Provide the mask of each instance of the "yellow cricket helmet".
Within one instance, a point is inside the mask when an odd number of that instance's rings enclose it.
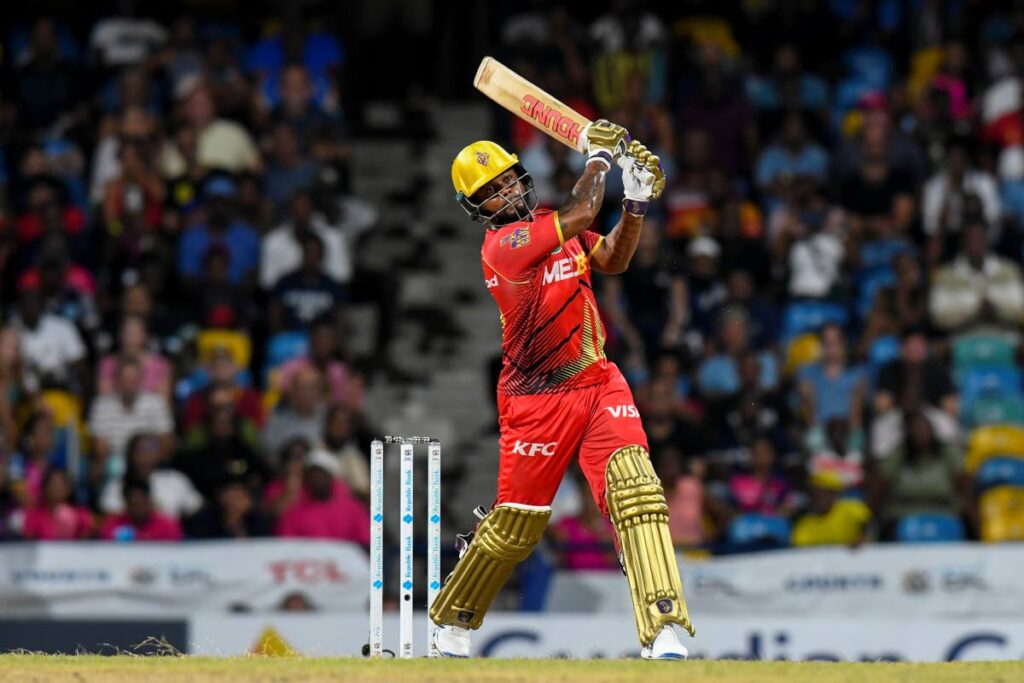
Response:
[[[457,193],[468,198],[486,184],[515,165],[519,161],[517,155],[510,153],[496,143],[489,141],[477,141],[463,148],[453,161],[451,172],[453,185]]]
[[[456,193],[456,200],[474,220],[498,225],[516,220],[530,219],[537,204],[532,180],[519,161],[518,157],[492,141],[477,141],[463,148],[454,159],[451,170],[452,180]],[[512,168],[516,169],[520,187],[519,197],[505,197],[505,206],[489,215],[482,214],[479,207],[489,198],[482,198],[475,203],[471,198],[476,192],[503,173]]]

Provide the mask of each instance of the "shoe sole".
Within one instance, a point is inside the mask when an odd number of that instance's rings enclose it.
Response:
[[[684,661],[688,659],[688,656],[671,653],[666,653],[656,657],[651,655],[641,654],[641,658],[648,661]]]

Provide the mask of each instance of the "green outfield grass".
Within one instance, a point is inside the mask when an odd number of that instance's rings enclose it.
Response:
[[[484,683],[488,682],[603,683],[715,682],[720,683],[831,683],[848,682],[917,683],[922,681],[1011,683],[1024,680],[1024,662],[996,662],[935,664],[759,662],[729,661],[647,662],[636,660],[452,660],[370,661],[359,659],[302,658],[247,658],[51,656],[31,655],[0,655],[0,680],[37,683],[53,681],[157,683],[167,681],[262,681],[278,683],[325,681],[349,681],[367,683]]]

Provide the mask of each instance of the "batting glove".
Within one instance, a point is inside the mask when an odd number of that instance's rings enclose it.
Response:
[[[610,169],[613,162],[617,160],[626,152],[629,141],[628,131],[623,127],[600,118],[586,127],[583,132],[584,143],[585,147],[584,151],[588,156],[588,160],[599,159]]]
[[[624,192],[623,208],[629,213],[641,216],[646,214],[648,202],[661,196],[666,181],[659,157],[653,154],[638,141],[631,141],[628,146],[627,152],[616,161],[622,170]]]

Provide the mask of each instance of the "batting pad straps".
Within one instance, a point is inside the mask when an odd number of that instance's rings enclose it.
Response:
[[[606,495],[610,516],[620,539],[624,564],[634,607],[638,635],[642,645],[650,644],[664,625],[676,622],[693,636],[694,630],[688,615],[677,562],[668,527],[668,508],[661,485],[652,467],[646,450],[638,445],[623,447],[612,454],[606,469]]]
[[[541,539],[551,515],[550,507],[525,506],[503,504],[494,508],[481,522],[465,554],[458,562],[452,574],[436,597],[429,616],[438,625],[455,625],[471,629],[479,628],[494,598],[506,582],[517,564],[527,557]]]

